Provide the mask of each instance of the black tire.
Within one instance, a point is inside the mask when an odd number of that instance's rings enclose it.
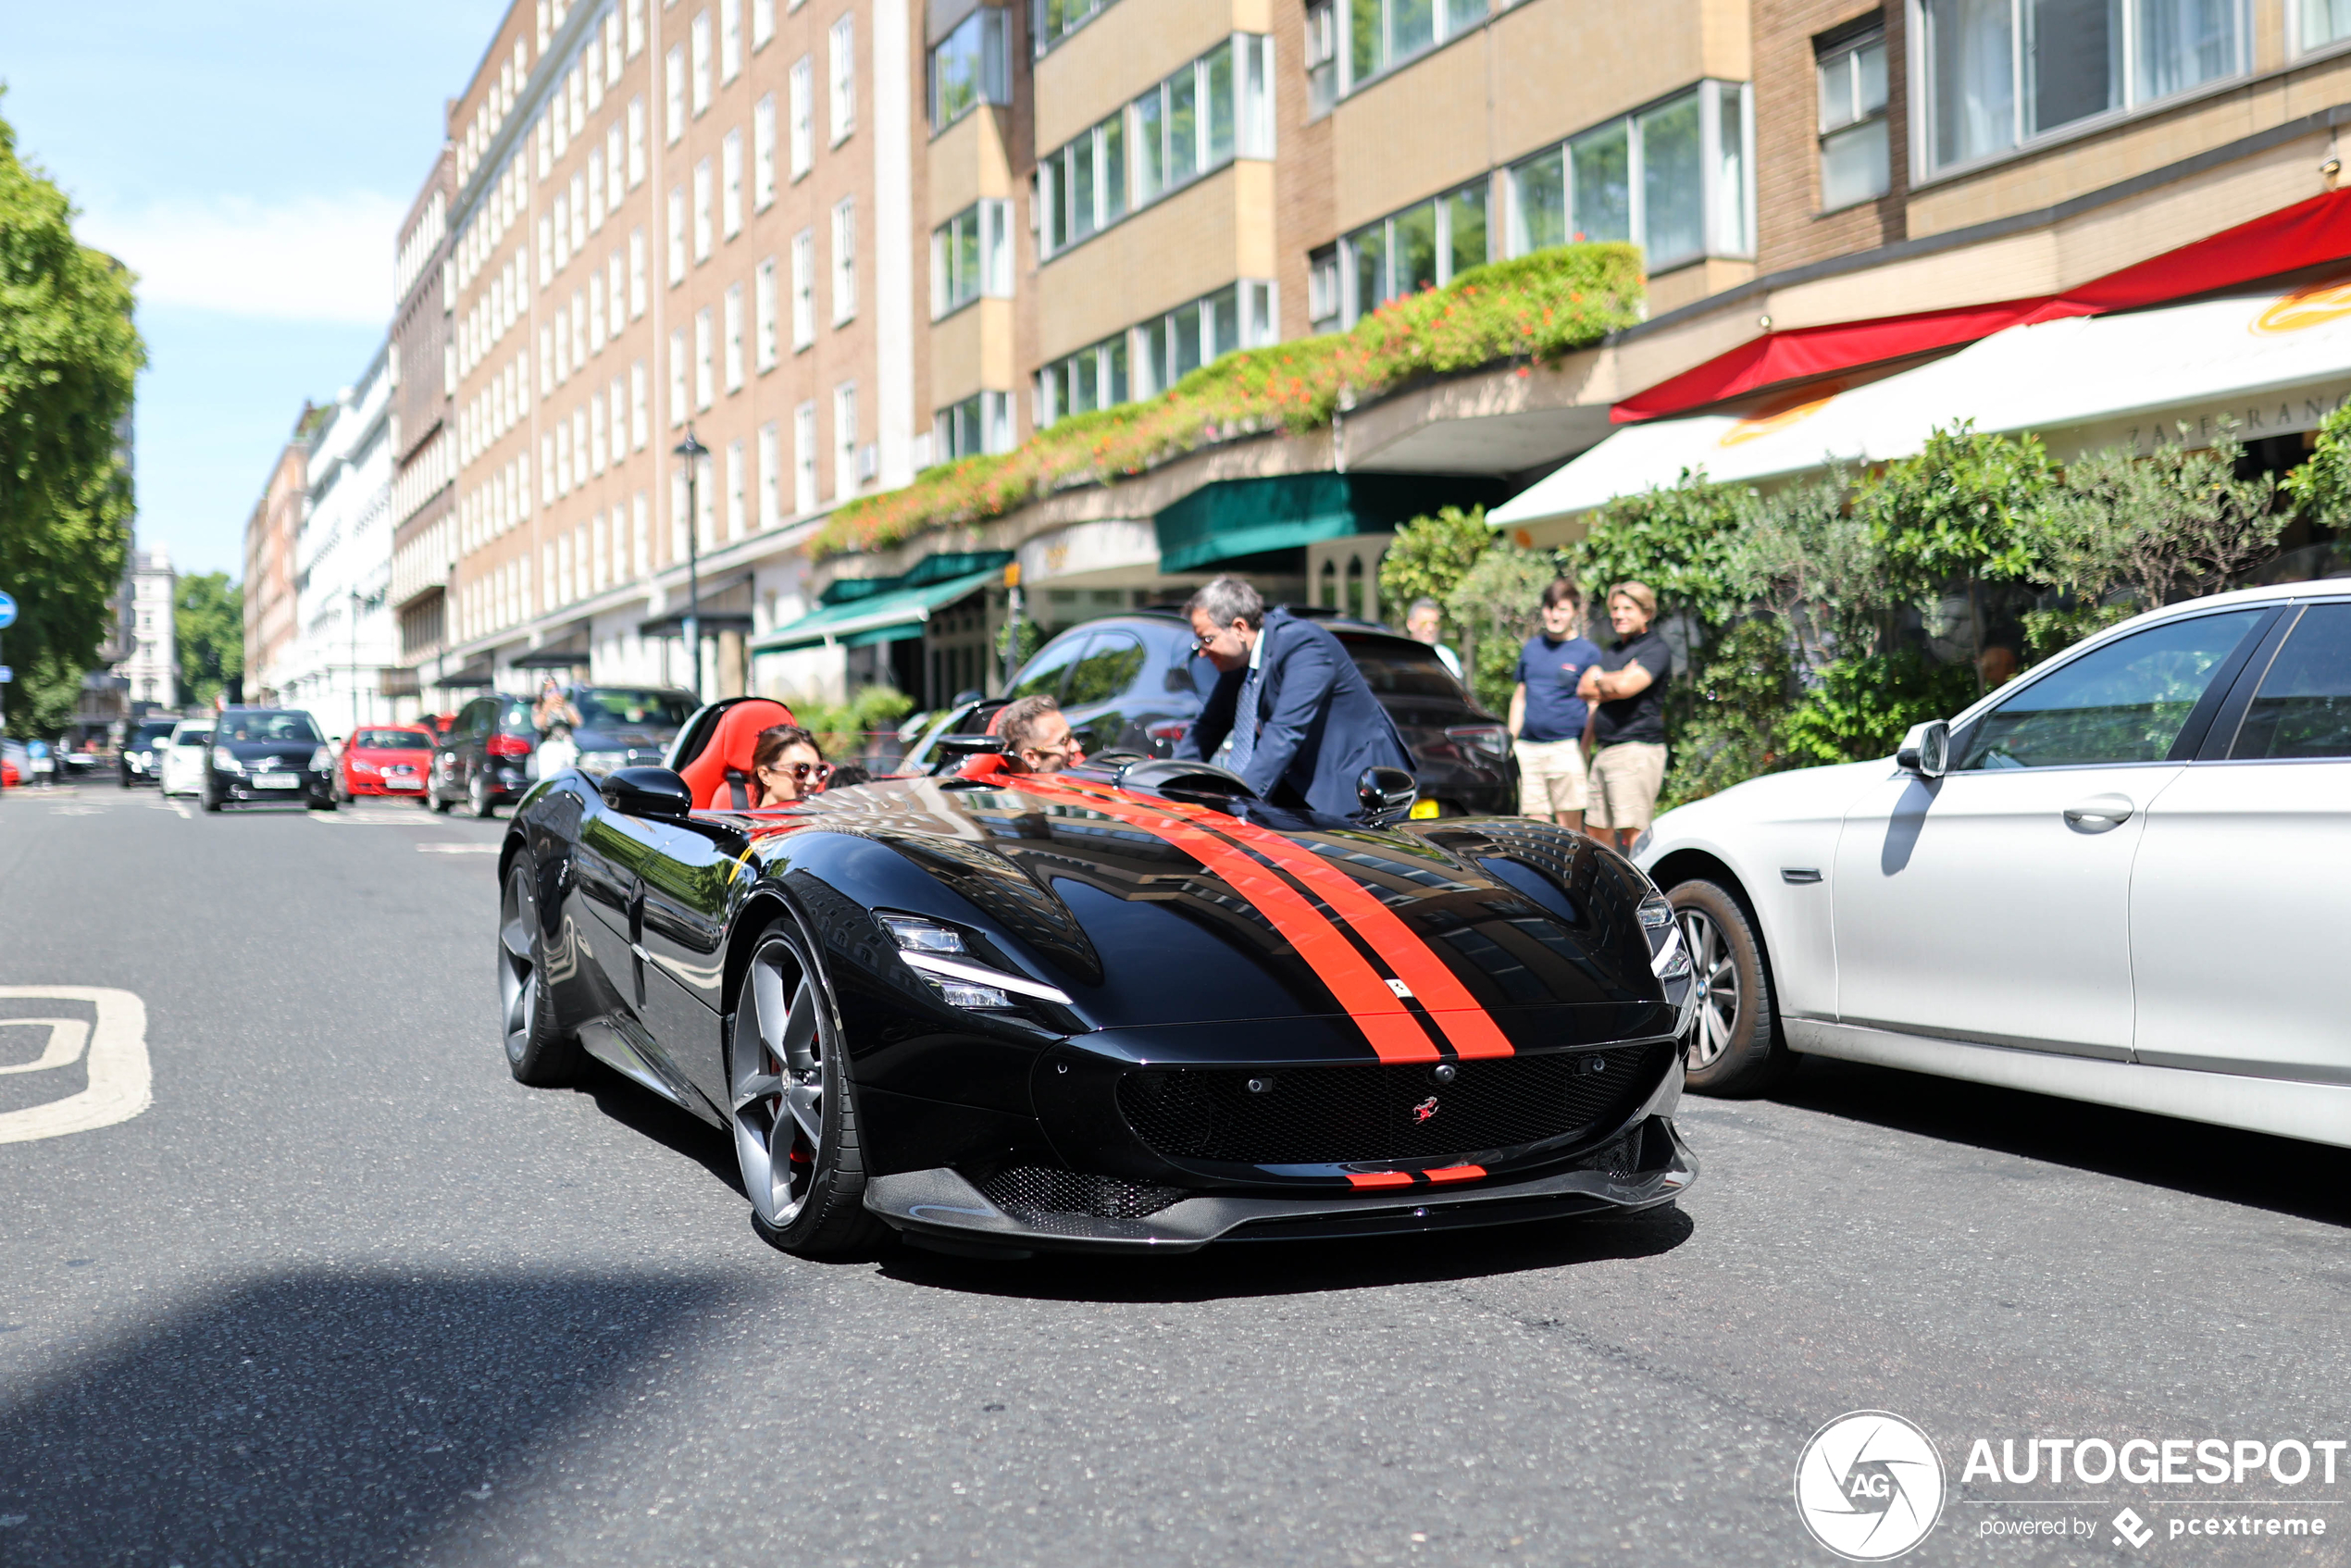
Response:
[[[829,992],[795,921],[786,915],[772,922],[759,936],[726,1027],[729,1128],[753,1202],[753,1229],[772,1246],[811,1259],[870,1251],[888,1236],[887,1228],[863,1206],[866,1170],[855,1108],[855,1092]],[[797,1127],[783,1106],[787,1080],[804,1091],[764,1035],[752,989],[765,972],[777,979],[775,997],[790,999],[790,1018],[804,1005],[814,1031],[801,1045],[814,1047],[819,1134],[804,1163],[791,1159],[791,1149],[805,1148],[804,1137],[788,1148],[786,1169],[805,1163],[806,1176],[787,1178],[788,1194],[778,1195],[768,1175],[776,1162],[769,1151],[778,1130],[790,1136]],[[770,1069],[768,1087],[779,1092],[745,1095],[740,1087]],[[764,1210],[784,1208],[777,1197],[785,1196],[790,1211],[773,1220]],[[753,1184],[764,1180],[770,1186],[764,1201]]]
[[[336,801],[331,795],[323,800],[313,800],[307,803],[310,809],[316,811],[335,812],[338,808]]]
[[[452,811],[454,803],[441,796],[438,791],[429,790],[428,805],[437,814],[447,815]]]
[[[530,861],[519,853],[510,867],[502,898],[497,959],[504,1042],[510,1071],[517,1081],[532,1087],[563,1087],[576,1080],[583,1052],[576,1038],[563,1028],[547,979],[543,935],[539,919]]]
[[[496,803],[495,798],[482,774],[477,771],[469,778],[467,785],[467,805],[470,815],[479,820],[493,817]]]
[[[203,808],[206,813],[217,814],[222,810],[222,803],[218,792],[207,783],[201,790],[201,798]]]
[[[1794,1064],[1780,1029],[1768,962],[1750,913],[1729,889],[1712,880],[1695,878],[1676,884],[1667,894],[1705,995],[1685,1052],[1687,1087],[1715,1096],[1750,1096],[1765,1092],[1784,1078]]]

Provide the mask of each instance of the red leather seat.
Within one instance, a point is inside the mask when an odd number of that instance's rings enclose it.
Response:
[[[679,771],[701,810],[744,810],[757,806],[760,792],[753,770],[754,747],[759,734],[773,726],[797,723],[787,705],[768,699],[752,699],[735,703],[721,715],[715,731],[699,753]]]
[[[1005,756],[1000,753],[978,753],[968,756],[956,770],[957,776],[965,778],[976,779],[991,778],[1010,772]]]

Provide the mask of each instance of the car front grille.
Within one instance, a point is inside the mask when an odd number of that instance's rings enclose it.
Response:
[[[1053,1216],[1083,1215],[1100,1219],[1131,1220],[1143,1218],[1171,1205],[1185,1195],[1181,1188],[1146,1185],[1053,1167],[1020,1166],[1000,1170],[976,1184],[981,1193],[999,1208],[1016,1218],[1034,1223]]]
[[[1346,1164],[1466,1156],[1609,1130],[1636,1110],[1674,1047],[1663,1043],[1458,1062],[1452,1082],[1438,1083],[1429,1064],[1355,1064],[1262,1072],[1244,1069],[1147,1069],[1126,1074],[1117,1087],[1119,1108],[1143,1142],[1164,1158],[1260,1165]]]

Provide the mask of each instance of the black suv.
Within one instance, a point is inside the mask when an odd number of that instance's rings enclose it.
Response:
[[[489,816],[499,804],[518,799],[536,778],[534,757],[541,735],[536,726],[534,703],[521,697],[487,695],[463,706],[437,743],[424,801],[443,813],[462,800],[475,816]],[[699,704],[690,692],[674,689],[578,684],[560,689],[571,710],[574,740],[583,770],[598,774],[633,765],[659,765],[666,747]]]
[[[1161,758],[1170,755],[1213,687],[1218,673],[1209,659],[1193,654],[1193,631],[1178,611],[1147,609],[1088,622],[1057,636],[1025,665],[1007,696],[1054,695],[1088,753],[1121,749]],[[1503,815],[1517,810],[1517,773],[1507,728],[1478,706],[1431,648],[1386,628],[1318,610],[1288,606],[1292,614],[1312,618],[1337,637],[1392,719],[1414,759],[1424,815]],[[1001,701],[963,705],[932,729],[905,765],[911,772],[927,765],[937,736],[983,727]]]
[[[334,759],[310,714],[301,710],[230,707],[220,712],[214,721],[201,790],[205,810],[217,813],[229,803],[284,803],[304,804],[314,810],[334,811],[332,790]]]

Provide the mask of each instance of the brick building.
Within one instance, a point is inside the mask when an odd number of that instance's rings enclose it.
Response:
[[[307,501],[307,452],[318,427],[328,411],[306,403],[275,464],[245,528],[243,615],[246,700],[255,703],[275,702],[298,628],[295,579],[297,541]]]

